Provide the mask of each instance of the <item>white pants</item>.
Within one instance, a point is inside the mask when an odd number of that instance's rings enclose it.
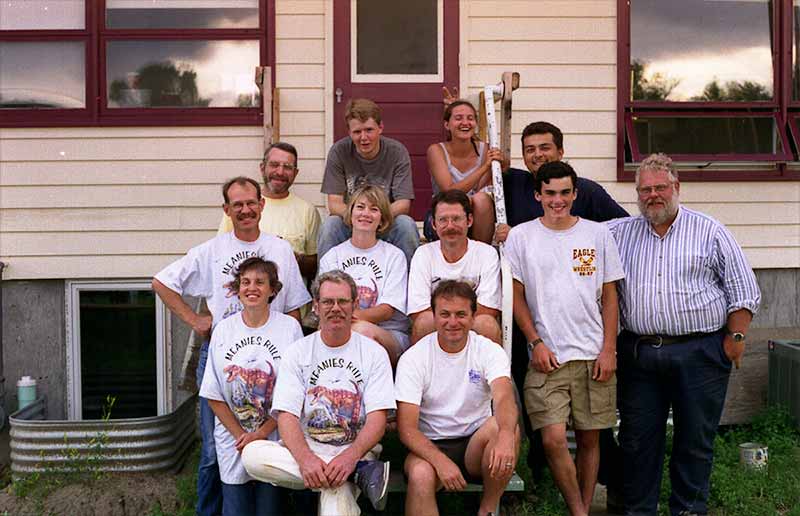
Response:
[[[249,474],[255,479],[278,486],[298,490],[306,489],[299,467],[291,453],[282,443],[264,440],[256,440],[247,445],[242,452],[242,463]],[[356,500],[361,491],[352,483],[348,481],[338,488],[320,489],[319,516],[359,516],[361,512]],[[364,460],[375,460],[380,450],[379,445],[364,456]],[[319,455],[321,459],[327,463],[334,459],[335,455]]]

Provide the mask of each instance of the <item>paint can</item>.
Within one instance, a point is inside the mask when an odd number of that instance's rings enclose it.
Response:
[[[739,445],[740,455],[740,464],[747,468],[758,469],[762,469],[766,467],[768,462],[768,447],[764,444],[748,442]]]
[[[30,376],[23,376],[17,383],[18,405],[18,409],[22,409],[33,403],[36,399],[36,380]]]

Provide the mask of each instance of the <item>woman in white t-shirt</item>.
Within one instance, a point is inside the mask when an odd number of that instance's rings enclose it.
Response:
[[[467,100],[459,99],[449,104],[444,111],[444,126],[450,136],[450,140],[430,145],[427,151],[427,162],[432,178],[433,194],[452,189],[458,189],[468,194],[471,200],[474,219],[472,230],[472,238],[490,244],[493,238],[495,217],[493,200],[489,193],[492,183],[491,160],[502,161],[502,152],[498,149],[486,149],[487,145],[476,137],[477,113],[473,105]]]
[[[348,273],[354,280],[358,288],[358,301],[353,313],[352,330],[379,342],[387,351],[394,368],[400,355],[410,346],[408,333],[409,323],[406,315],[407,279],[407,263],[404,253],[395,246],[376,237],[390,228],[393,220],[388,197],[381,188],[368,185],[359,189],[350,197],[343,221],[352,228],[352,238],[328,251],[320,260],[319,274],[337,269]]]
[[[279,515],[283,489],[258,481],[249,476],[241,461],[241,452],[248,443],[260,439],[277,440],[277,422],[269,416],[281,356],[292,343],[303,336],[299,323],[292,317],[270,310],[270,303],[281,290],[276,264],[254,256],[242,262],[234,277],[232,291],[236,292],[244,308],[241,312],[224,319],[214,329],[209,347],[209,356],[199,395],[206,398],[216,417],[214,432],[214,440],[222,483],[223,516],[244,514]]]

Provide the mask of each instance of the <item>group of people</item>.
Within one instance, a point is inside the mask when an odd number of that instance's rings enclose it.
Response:
[[[509,225],[495,225],[490,163],[503,157],[475,138],[477,113],[469,101],[457,100],[446,106],[443,123],[451,138],[427,150],[434,192],[423,246],[410,211],[413,194],[410,157],[402,143],[384,136],[380,108],[372,101],[356,98],[345,109],[349,135],[330,147],[322,185],[330,215],[322,220],[315,208],[289,191],[299,172],[297,150],[288,143],[275,143],[265,153],[261,168],[264,186],[247,177],[234,177],[222,186],[224,214],[219,234],[156,274],[152,287],[172,312],[205,338],[198,367],[202,445],[198,479],[198,514],[283,514],[287,487],[300,514],[358,514],[357,495],[362,491],[378,511],[386,505],[389,464],[380,460],[381,438],[394,423],[408,453],[403,469],[408,485],[405,514],[437,514],[436,491],[463,489],[469,481],[483,483],[479,515],[493,511],[513,473],[523,432],[531,441],[528,464],[539,470],[546,461],[572,515],[588,515],[601,460],[625,465],[606,478],[610,490],[621,495],[624,514],[656,514],[668,412],[672,407],[674,426],[670,508],[673,514],[705,514],[714,438],[724,402],[730,366],[741,358],[748,326],[761,301],[758,285],[740,247],[721,223],[679,204],[680,185],[676,168],[665,154],[652,155],[639,166],[635,180],[640,216],[631,217],[597,183],[578,176],[563,158],[563,135],[555,125],[539,121],[526,126],[521,137],[525,170],[507,169],[503,176]],[[513,278],[514,340],[511,362],[500,345],[500,261],[492,242],[503,242]],[[601,442],[615,443],[612,432],[619,408],[621,453],[608,453]],[[574,427],[578,449],[574,461],[568,453],[566,425]],[[301,313],[310,305],[319,329],[301,328]],[[194,311],[183,296],[204,297],[209,311]],[[528,417],[521,418],[515,383]],[[307,490],[320,491],[318,502]]]

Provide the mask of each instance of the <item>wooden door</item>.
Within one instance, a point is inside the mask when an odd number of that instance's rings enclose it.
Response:
[[[337,140],[348,134],[344,119],[344,107],[350,98],[368,98],[378,103],[382,109],[385,136],[394,138],[405,144],[411,154],[415,198],[411,213],[417,220],[421,219],[429,207],[432,188],[425,157],[427,146],[444,138],[442,119],[442,86],[458,86],[458,0],[334,0],[334,135]]]

